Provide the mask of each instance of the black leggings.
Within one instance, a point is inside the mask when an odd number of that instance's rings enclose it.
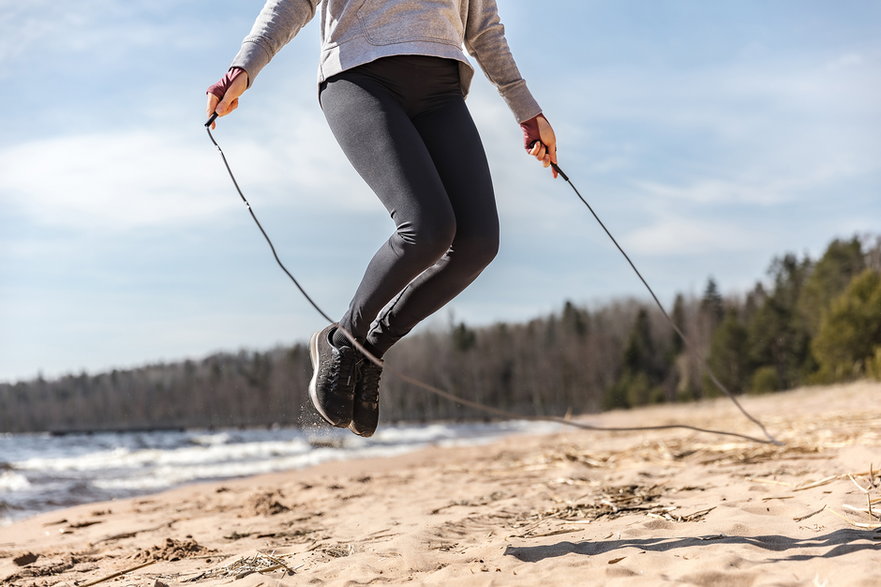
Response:
[[[466,107],[459,82],[457,62],[433,57],[395,55],[337,74],[321,84],[320,103],[332,132],[353,166],[384,204],[397,228],[375,254],[340,324],[379,356],[423,319],[438,310],[470,284],[497,254],[499,235],[498,218],[490,174],[480,137]]]

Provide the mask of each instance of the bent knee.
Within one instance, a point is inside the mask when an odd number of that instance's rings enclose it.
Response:
[[[404,227],[398,226],[398,234],[405,243],[409,255],[416,256],[424,259],[426,266],[432,264],[449,250],[454,240],[456,231],[455,219],[451,217],[447,219],[434,219],[430,222],[425,222]]]
[[[457,239],[453,244],[453,250],[458,262],[466,264],[474,270],[481,270],[490,264],[498,254],[499,250],[499,239],[497,234],[489,236],[472,237],[466,240]]]

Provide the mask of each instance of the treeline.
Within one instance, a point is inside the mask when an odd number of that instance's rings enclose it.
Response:
[[[765,393],[806,384],[840,381],[867,376],[881,379],[881,239],[833,240],[819,261],[789,253],[772,261],[767,278],[743,296],[723,297],[716,282],[710,278],[701,297],[677,296],[669,315],[691,343],[686,346],[655,305],[634,300],[616,301],[591,310],[566,301],[562,311],[527,322],[472,328],[460,322],[406,338],[386,357],[394,369],[466,398],[525,415],[580,413],[659,402],[686,401],[720,394],[703,365],[704,358],[719,381],[734,393]],[[312,420],[306,389],[312,371],[306,346],[299,344],[266,352],[221,353],[196,361],[154,365],[93,375],[83,373],[48,381],[43,379],[0,385],[0,432],[98,430],[285,425],[299,425]],[[387,375],[383,381],[383,420],[481,419],[484,415],[448,401]]]

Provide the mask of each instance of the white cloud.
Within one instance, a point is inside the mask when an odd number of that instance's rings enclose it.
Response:
[[[880,114],[881,80],[876,72],[881,62],[881,50],[835,54],[824,57],[807,56],[795,59],[790,55],[777,60],[765,58],[761,60],[719,64],[713,67],[691,68],[660,68],[652,70],[617,67],[613,70],[595,69],[566,81],[571,88],[568,96],[588,119],[612,118],[652,122],[672,126],[687,125],[706,126],[741,136],[737,129],[765,119],[772,113],[776,119],[790,120],[806,114],[818,121],[849,119],[865,115],[876,117]]]
[[[610,160],[633,177],[632,184],[663,201],[687,202],[702,206],[724,204],[770,206],[801,200],[808,193],[827,193],[847,181],[870,176],[881,169],[881,134],[877,133],[881,119],[881,78],[877,74],[881,53],[866,51],[819,56],[733,63],[700,69],[616,70],[587,72],[576,82],[563,116],[584,121],[582,125],[599,129],[581,149],[597,161]],[[622,151],[622,143],[637,147]]]
[[[722,222],[680,216],[656,219],[651,225],[631,231],[623,237],[624,247],[635,253],[648,256],[681,255],[688,255],[692,256],[701,254],[767,250],[768,244],[762,235]]]
[[[111,132],[55,137],[12,146],[0,151],[0,195],[33,223],[87,230],[98,226],[115,231],[182,221],[204,221],[242,205],[218,153],[205,135],[158,129],[149,131]],[[362,193],[367,189],[356,175],[338,170],[346,161],[341,161],[331,137],[311,131],[293,136],[282,135],[278,130],[267,129],[248,133],[263,140],[239,137],[225,137],[221,131],[215,133],[246,196],[258,210],[268,205],[288,205],[302,209],[357,209],[376,204]],[[319,124],[318,120],[303,122],[301,128]]]
[[[648,193],[652,196],[673,200],[681,200],[698,204],[710,204],[731,203],[768,205],[782,202],[792,198],[786,191],[786,182],[772,182],[766,185],[745,183],[715,179],[703,179],[689,182],[685,185],[671,185],[648,181],[639,181],[635,182],[636,187]]]
[[[198,151],[182,141],[180,135],[143,132],[125,134],[103,133],[45,139],[7,148],[0,155],[4,169],[0,175],[0,190],[13,206],[36,223],[89,229],[99,226],[109,229],[125,229],[185,219],[209,216],[230,208],[234,202],[217,196],[223,186],[217,174],[211,172],[210,150]]]
[[[0,1],[0,64],[4,65],[0,77],[11,74],[15,62],[32,60],[35,55],[42,56],[49,54],[55,56],[88,55],[88,64],[95,68],[97,62],[130,62],[132,50],[138,51],[150,58],[155,57],[143,49],[147,47],[177,48],[197,46],[210,40],[204,28],[195,27],[187,14],[174,4],[160,4],[141,2],[119,2],[111,0],[80,0],[76,2],[58,2],[50,0],[29,0],[25,2]]]
[[[721,204],[771,206],[794,201],[800,198],[802,193],[809,189],[832,184],[858,174],[861,170],[847,161],[829,161],[824,165],[795,169],[790,166],[771,167],[760,173],[749,174],[748,170],[731,179],[714,177],[691,179],[678,184],[655,181],[635,181],[633,185],[656,198],[686,202],[699,205],[717,205]]]
[[[827,68],[833,71],[863,66],[866,62],[867,58],[863,53],[857,52],[847,52],[830,59],[826,64]]]

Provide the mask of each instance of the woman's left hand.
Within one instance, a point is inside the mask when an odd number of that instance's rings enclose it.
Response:
[[[535,117],[520,124],[524,134],[525,146],[529,154],[533,156],[547,168],[552,164],[557,165],[557,152],[555,132],[543,114],[540,114]],[[555,179],[558,175],[557,170],[552,168],[552,174]]]

